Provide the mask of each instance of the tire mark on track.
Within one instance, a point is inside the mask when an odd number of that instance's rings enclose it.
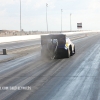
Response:
[[[40,83],[42,83],[42,86],[43,84],[53,77],[52,76],[49,76],[49,78],[45,77],[46,74],[48,74],[48,72],[50,72],[53,69],[53,67],[56,69],[56,67],[55,66],[56,66],[56,64],[54,66],[51,66],[51,68],[46,70],[48,70],[42,73],[40,76],[37,77],[35,80],[35,82],[34,82],[34,79],[32,79],[32,81],[29,81],[29,83],[28,84],[30,84],[31,86],[34,86],[35,85],[36,86],[37,83],[39,84],[39,86],[37,86],[37,89],[35,90],[34,88],[34,91],[38,90],[38,88],[40,88],[41,87],[41,84],[38,83],[39,82],[39,80],[41,80]],[[23,91],[21,91],[20,92],[18,91],[15,93],[15,95],[14,94],[11,94],[11,97],[10,98],[7,98],[7,100],[11,100],[12,97],[12,100],[15,100],[19,98],[13,98],[14,95],[15,97],[20,94],[21,95],[21,94],[25,96],[26,95],[26,98],[27,98],[27,96],[32,95],[34,92],[32,91],[32,93],[30,93],[28,92],[29,94],[27,94],[27,91],[25,91],[23,92]],[[55,75],[58,71],[55,72]],[[59,66],[58,68],[60,70],[59,67],[61,67]],[[22,97],[22,98],[25,98],[25,97]],[[45,78],[47,78],[47,80]],[[24,93],[26,93],[25,95]],[[43,75],[41,76],[41,75]],[[59,63],[59,62],[58,62]],[[44,65],[43,65],[44,66]],[[50,67],[50,66],[49,66]],[[33,77],[33,76],[32,76]],[[43,82],[44,82],[44,83]],[[40,87],[39,87],[40,86]],[[13,95],[13,96],[12,96]],[[19,97],[20,98],[20,97]]]

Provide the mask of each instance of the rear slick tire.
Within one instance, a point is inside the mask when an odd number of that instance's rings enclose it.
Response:
[[[74,47],[74,55],[75,53],[75,45]]]
[[[70,56],[72,56],[73,55],[72,46],[70,46]]]
[[[71,57],[70,56],[70,49],[68,47],[67,52],[67,58]]]

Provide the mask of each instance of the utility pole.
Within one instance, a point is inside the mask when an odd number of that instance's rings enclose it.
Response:
[[[21,0],[20,1],[20,33],[21,31]]]
[[[63,10],[61,8],[61,34],[62,32],[62,14]]]
[[[48,4],[46,2],[46,19],[47,31],[48,33],[48,25],[47,14],[47,10]]]
[[[71,16],[72,14],[70,12],[70,31],[72,31],[71,20]]]

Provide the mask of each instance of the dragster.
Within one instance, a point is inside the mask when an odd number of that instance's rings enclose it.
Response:
[[[46,57],[52,59],[54,59],[62,57],[67,57],[68,58],[74,54],[75,54],[75,46],[69,38],[65,36],[67,35],[63,34],[50,34],[48,35],[41,35],[41,55],[42,57]]]

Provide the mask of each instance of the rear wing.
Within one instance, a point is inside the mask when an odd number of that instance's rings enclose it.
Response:
[[[41,35],[41,45],[46,45],[47,44],[49,40],[53,41],[53,39],[57,39],[58,41],[58,46],[64,45],[62,46],[64,46],[66,42],[66,35],[62,34],[51,34],[49,35]]]

